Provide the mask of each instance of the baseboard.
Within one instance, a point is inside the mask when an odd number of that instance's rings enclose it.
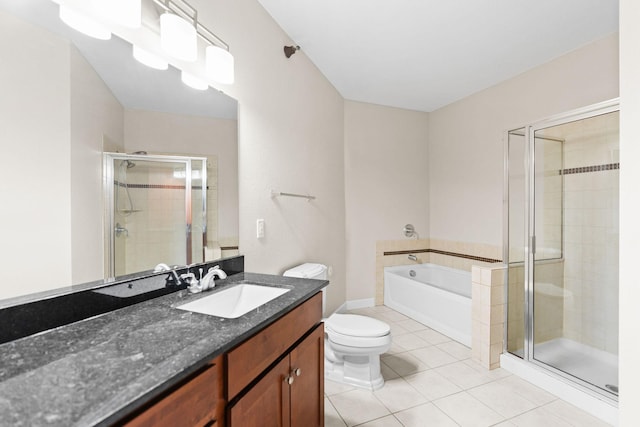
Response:
[[[347,301],[344,305],[346,310],[350,310],[363,308],[374,307],[375,305],[375,299],[373,298],[366,298],[368,299],[353,300]]]

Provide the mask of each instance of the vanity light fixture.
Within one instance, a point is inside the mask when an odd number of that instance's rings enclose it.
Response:
[[[159,70],[168,70],[168,62],[159,56],[135,45],[133,47],[133,57],[139,62],[151,68]]]
[[[196,27],[190,22],[172,12],[167,11],[160,16],[160,31],[161,45],[164,51],[175,58],[185,61],[193,61],[197,60],[198,53],[197,44],[197,34]]]
[[[207,82],[192,74],[184,71],[181,71],[181,79],[184,84],[194,89],[199,90],[207,90],[209,86]]]
[[[142,18],[142,0],[93,0],[98,15],[104,16],[111,22],[118,25],[129,28],[138,28],[141,26]]]
[[[111,31],[105,26],[99,22],[63,4],[60,4],[59,9],[59,16],[62,21],[70,27],[88,36],[102,40],[109,40],[111,37]]]
[[[230,52],[218,46],[213,45],[206,48],[206,70],[209,77],[218,82],[224,84],[234,84],[234,59]]]

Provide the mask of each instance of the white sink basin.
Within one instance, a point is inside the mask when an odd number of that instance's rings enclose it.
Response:
[[[175,307],[179,309],[227,318],[237,318],[258,307],[290,291],[290,289],[280,288],[261,285],[243,283],[194,301]]]

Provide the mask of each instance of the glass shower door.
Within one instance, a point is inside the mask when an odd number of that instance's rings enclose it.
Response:
[[[614,400],[618,393],[618,225],[619,202],[618,190],[619,168],[619,108],[617,102],[607,102],[507,132],[505,151],[505,258],[507,265],[506,352]]]
[[[206,159],[175,156],[132,155],[105,153],[105,183],[107,203],[106,239],[107,243],[107,278],[151,270],[159,263],[170,265],[186,265],[204,260],[204,244],[206,237]]]
[[[598,388],[617,394],[618,362],[618,178],[619,166],[618,111],[544,126],[533,129],[535,158],[534,199],[534,234],[536,242],[533,258],[533,359],[572,377],[578,378]]]

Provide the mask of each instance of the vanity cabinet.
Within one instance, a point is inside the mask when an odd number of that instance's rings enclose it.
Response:
[[[321,321],[321,295],[319,294],[251,338],[227,354],[228,390],[230,406],[228,410],[228,422],[230,427],[274,426],[301,427],[322,427],[324,423],[324,374],[323,370],[324,352],[324,330]]]
[[[215,427],[266,427],[270,426],[305,427],[324,427],[324,329],[321,321],[322,297],[319,293],[223,355],[219,356],[198,372],[163,395],[151,402],[120,425],[129,427],[158,426]]]
[[[141,412],[122,424],[128,427],[175,426],[220,427],[225,426],[225,402],[223,392],[224,381],[223,356],[220,356],[209,363],[200,371],[166,394],[151,403]]]

